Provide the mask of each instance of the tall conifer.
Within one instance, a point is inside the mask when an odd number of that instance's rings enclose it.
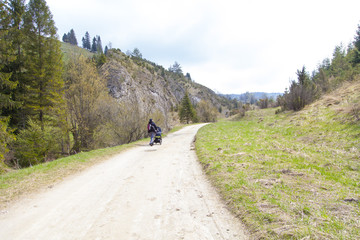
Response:
[[[188,93],[186,91],[185,95],[181,101],[180,109],[179,110],[179,114],[180,120],[181,122],[190,123],[190,121],[195,122],[197,122],[197,119],[196,112],[190,100]]]
[[[354,43],[355,49],[354,48],[355,53],[353,59],[353,61],[352,59],[354,65],[360,63],[360,25],[358,25],[358,28],[356,32],[356,36],[355,34],[353,45]]]
[[[9,32],[10,26],[10,14],[8,6],[6,1],[0,1],[0,114],[2,109],[11,106],[13,102],[11,99],[10,91],[8,91],[16,86],[16,83],[11,82],[10,77],[11,79],[11,71],[9,68],[10,63],[16,59],[13,53],[14,49],[11,41],[10,40],[10,36]]]
[[[7,65],[7,69],[11,74],[10,80],[12,87],[7,89],[9,95],[11,99],[13,104],[9,107],[3,108],[3,115],[7,116],[11,119],[9,119],[11,127],[19,128],[24,127],[25,119],[24,115],[21,108],[22,97],[25,88],[23,79],[22,74],[24,70],[24,60],[23,45],[25,36],[23,30],[23,19],[25,11],[25,5],[24,0],[8,0],[8,6],[9,16],[11,19],[9,26],[8,33],[9,39],[7,39],[8,44],[12,47],[6,49],[10,54],[12,58],[8,58]]]
[[[4,153],[7,152],[7,144],[11,137],[7,130],[8,126],[9,117],[4,117],[2,114],[2,109],[10,107],[13,103],[9,90],[15,88],[16,84],[10,80],[11,74],[9,71],[7,64],[14,60],[13,49],[12,43],[9,38],[10,19],[10,15],[7,1],[1,1],[0,2],[0,115],[0,173],[2,170],[4,155]]]
[[[76,45],[77,47],[78,44],[75,33],[76,32],[72,29],[71,29],[68,35],[69,39],[69,43],[73,45]]]
[[[50,11],[44,0],[30,0],[28,4],[27,11],[25,16],[24,27],[27,38],[26,40],[25,49],[27,59],[26,64],[27,92],[25,106],[31,111],[31,115],[38,119],[43,130],[45,117],[53,113],[62,99],[62,95],[63,81],[61,76],[62,68],[62,64],[60,47],[60,43],[57,39],[56,28]]]
[[[82,44],[83,48],[90,50],[91,50],[91,46],[90,35],[88,32],[86,32],[84,37],[82,39]]]
[[[64,33],[63,38],[62,36],[62,41],[66,43],[69,43],[69,37],[67,33]]]
[[[91,50],[93,52],[97,52],[97,40],[94,36],[92,43]]]
[[[103,53],[103,49],[101,40],[100,36],[97,36],[97,42],[96,40],[97,48],[97,53],[102,54]]]

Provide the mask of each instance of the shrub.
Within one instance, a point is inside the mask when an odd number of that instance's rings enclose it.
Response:
[[[60,151],[59,140],[56,136],[59,136],[59,129],[46,124],[42,130],[38,121],[28,120],[28,128],[20,131],[15,142],[15,156],[20,167],[27,167],[41,163],[47,161],[54,159]]]
[[[356,121],[360,121],[360,106],[358,104],[354,103],[352,104],[351,104],[350,108],[350,112],[351,116],[353,116],[355,120]]]
[[[4,156],[8,151],[8,143],[12,140],[14,139],[14,135],[10,132],[8,130],[8,124],[9,118],[2,118],[4,119],[0,119],[0,174],[6,171],[6,166],[4,163]]]
[[[305,107],[305,105],[312,103],[316,99],[317,95],[317,90],[316,86],[309,76],[304,67],[300,70],[297,71],[298,79],[297,81],[292,81],[288,92],[285,92],[283,100],[282,107],[287,110],[291,110],[298,111]]]
[[[198,104],[196,108],[197,112],[197,115],[200,122],[214,122],[217,120],[218,112],[216,108],[209,102],[202,100],[198,103]]]

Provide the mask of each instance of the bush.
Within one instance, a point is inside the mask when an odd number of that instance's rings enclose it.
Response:
[[[287,110],[291,110],[298,111],[305,107],[305,105],[312,103],[316,99],[318,94],[316,85],[314,83],[310,78],[304,67],[300,70],[297,71],[298,79],[297,81],[292,81],[288,92],[285,92],[283,99],[282,105],[283,109]]]
[[[354,121],[360,121],[360,106],[356,103],[354,103],[350,105],[350,112],[351,116],[354,116],[352,117],[356,120]]]
[[[105,63],[106,63],[106,61],[107,59],[105,54],[101,53],[102,54],[94,55],[93,58],[94,62],[95,62],[97,67],[99,68],[100,67]]]
[[[45,125],[43,130],[38,122],[29,119],[28,124],[28,128],[20,131],[14,144],[15,152],[15,156],[17,160],[17,164],[21,167],[27,167],[55,159],[57,154],[60,152],[59,139],[56,137],[60,135],[58,129],[48,125]]]
[[[168,126],[167,122],[168,120],[164,114],[153,106],[142,106],[145,111],[142,111],[139,104],[135,98],[126,102],[120,103],[114,100],[102,102],[101,113],[102,118],[101,120],[101,124],[98,125],[93,134],[94,142],[93,148],[99,148],[119,145],[132,142],[138,140],[147,136],[147,124],[150,117],[155,121],[156,125],[161,127],[164,132]]]
[[[200,122],[216,122],[218,114],[218,112],[216,108],[210,103],[206,101],[202,100],[198,103],[198,104],[196,108],[197,112],[197,115]]]
[[[8,151],[8,145],[10,141],[14,140],[14,135],[10,132],[8,130],[8,124],[9,118],[4,118],[0,119],[0,173],[6,171],[6,166],[4,163],[4,156]]]

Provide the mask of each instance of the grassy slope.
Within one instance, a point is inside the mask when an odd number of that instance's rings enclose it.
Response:
[[[94,53],[92,53],[86,49],[80,48],[80,47],[69,44],[70,43],[61,42],[61,43],[60,47],[63,54],[63,59],[66,63],[68,61],[69,55],[69,54],[76,53],[81,53],[81,54],[90,58],[94,56]]]
[[[360,129],[360,124],[349,112],[360,104],[360,82],[344,86],[336,92],[323,98],[300,112],[275,115],[275,109],[260,110],[247,113],[246,117],[240,121],[224,122],[208,125],[199,131],[196,143],[198,155],[206,171],[232,209],[250,229],[253,238],[278,239],[356,239],[360,238]]]

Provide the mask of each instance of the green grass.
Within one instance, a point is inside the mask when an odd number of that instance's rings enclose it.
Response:
[[[275,109],[256,110],[247,113],[243,119],[236,121],[221,122],[214,124],[208,125],[199,130],[196,143],[197,154],[207,173],[235,214],[239,216],[249,229],[252,239],[360,239],[360,126],[359,122],[354,122],[349,115],[338,109],[345,109],[345,106],[328,107],[324,104],[319,103],[308,107],[301,112],[293,113],[284,113],[275,115]]]
[[[61,42],[61,43],[60,47],[63,54],[63,58],[64,62],[67,62],[69,58],[70,54],[77,53],[77,54],[81,54],[89,58],[93,57],[95,54],[91,52],[86,49],[80,48],[80,47],[69,44],[70,43]]]

